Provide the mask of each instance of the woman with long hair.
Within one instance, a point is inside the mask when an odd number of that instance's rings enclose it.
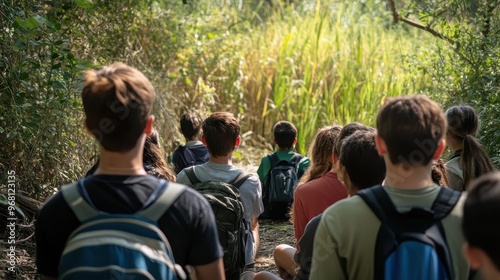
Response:
[[[446,135],[446,141],[453,154],[449,161],[446,164],[450,187],[456,190],[462,191],[467,190],[470,182],[481,175],[495,170],[491,161],[486,152],[476,137],[479,126],[479,119],[475,110],[470,105],[454,106],[448,109],[445,114],[448,122],[448,129]]]

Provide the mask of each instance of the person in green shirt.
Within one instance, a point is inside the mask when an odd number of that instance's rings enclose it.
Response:
[[[299,162],[298,170],[297,172],[299,180],[310,164],[309,158],[294,152],[294,148],[297,141],[297,129],[291,122],[285,121],[279,121],[274,126],[273,131],[274,137],[273,142],[277,147],[277,151],[272,154],[276,155],[279,161],[285,160],[286,161],[290,161],[294,155],[302,157]],[[288,203],[275,203],[271,208],[266,195],[268,188],[267,180],[271,167],[271,162],[269,156],[265,156],[261,160],[257,173],[263,187],[263,194],[264,212],[259,218],[286,219],[291,205]]]
[[[386,168],[386,175],[382,184],[385,191],[400,213],[415,207],[430,208],[441,188],[434,183],[431,176],[432,162],[439,158],[445,146],[444,136],[446,132],[447,124],[442,108],[427,97],[418,95],[388,99],[378,114],[376,143],[379,154],[384,157]],[[375,272],[375,246],[381,222],[360,196],[356,195],[338,202],[325,210],[317,230],[314,240],[312,266],[310,279],[373,279]],[[468,279],[469,267],[461,253],[465,241],[460,229],[464,197],[463,195],[448,216],[441,220],[450,254],[455,279]]]

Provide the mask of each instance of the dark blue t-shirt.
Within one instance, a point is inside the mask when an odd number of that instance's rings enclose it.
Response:
[[[197,266],[212,263],[223,256],[222,248],[219,243],[216,222],[211,208],[206,199],[190,188],[186,189],[158,221],[159,226],[166,236],[171,246],[175,261],[182,266],[189,265]],[[36,261],[39,273],[48,276],[57,277],[59,261],[66,242],[69,236],[80,224],[77,218],[65,201],[60,192],[48,200],[40,211],[36,224],[35,234],[37,246],[37,257]],[[95,175],[84,179],[83,186],[91,199],[91,203],[99,210],[110,213],[134,213],[143,208],[144,204],[154,189],[160,186],[160,180],[152,176],[129,176]]]

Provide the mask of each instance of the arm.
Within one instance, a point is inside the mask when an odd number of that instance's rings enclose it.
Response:
[[[199,280],[219,280],[225,279],[224,268],[222,258],[219,258],[219,259],[211,263],[205,265],[195,266],[194,265],[195,272],[196,270],[196,279]]]
[[[254,253],[256,254],[257,250],[258,251],[260,239],[259,234],[259,230],[258,217],[254,217],[252,220],[252,232],[254,239],[255,244],[255,248]],[[255,260],[255,255],[253,257]]]
[[[301,194],[300,187],[294,192],[293,214],[294,227],[296,242],[301,238],[304,232],[305,227],[307,224],[307,219],[304,212],[303,205],[301,198]]]

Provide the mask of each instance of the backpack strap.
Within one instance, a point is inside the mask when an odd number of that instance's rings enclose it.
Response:
[[[243,172],[241,172],[236,178],[229,183],[238,189],[239,189],[244,182],[250,177],[251,177],[251,174],[247,174]]]
[[[81,180],[77,182],[62,186],[61,193],[66,202],[72,210],[80,222],[82,222],[86,220],[96,216],[100,214],[100,212],[87,203],[78,190],[78,184],[81,184]]]
[[[382,223],[387,223],[387,216],[393,214],[397,214],[397,210],[395,206],[390,198],[381,185],[376,186],[372,187],[356,192],[362,198],[372,211]],[[384,207],[381,206],[384,205]]]
[[[196,161],[196,158],[193,152],[186,146],[179,146],[180,156],[185,166],[189,166],[193,165]]]
[[[270,168],[268,173],[273,169],[280,160],[279,159],[279,158],[276,153],[274,153],[267,155],[267,156],[270,162]]]
[[[457,191],[445,187],[441,187],[437,197],[432,205],[431,209],[434,213],[436,220],[440,220],[447,216],[452,211],[459,200],[461,195],[461,193]]]
[[[148,207],[136,213],[141,216],[149,219],[153,221],[157,222],[161,216],[163,216],[168,209],[175,201],[184,191],[186,187],[180,184],[169,182],[167,186],[161,195]],[[162,185],[166,183],[163,179]]]
[[[192,166],[184,169],[185,173],[190,181],[192,185],[199,183],[201,183],[201,182],[194,172],[194,168]]]

